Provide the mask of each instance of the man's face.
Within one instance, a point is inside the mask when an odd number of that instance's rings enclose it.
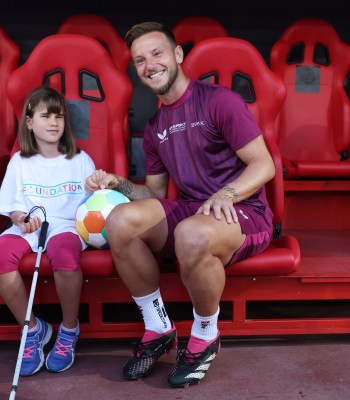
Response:
[[[178,62],[182,62],[182,54],[179,50],[179,46],[174,49],[164,33],[158,32],[152,32],[143,35],[134,41],[131,47],[131,56],[134,62],[138,75],[143,83],[145,85],[151,89],[156,95],[166,95],[170,90],[178,75]]]

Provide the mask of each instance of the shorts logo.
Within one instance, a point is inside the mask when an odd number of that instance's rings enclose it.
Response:
[[[249,219],[249,217],[243,213],[243,212],[240,208],[239,210],[240,214],[247,220]]]

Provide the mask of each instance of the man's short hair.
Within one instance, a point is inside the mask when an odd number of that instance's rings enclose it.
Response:
[[[131,29],[126,33],[125,38],[126,45],[130,49],[134,40],[140,37],[145,34],[153,32],[160,32],[165,34],[171,44],[175,49],[176,45],[176,40],[174,35],[171,29],[167,28],[164,24],[156,22],[142,22],[144,23],[137,24],[131,27]]]

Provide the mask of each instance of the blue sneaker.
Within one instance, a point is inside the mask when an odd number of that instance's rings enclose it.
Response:
[[[57,336],[56,341],[53,348],[47,356],[45,365],[48,370],[52,372],[61,372],[71,367],[74,362],[75,350],[75,346],[78,340],[79,330],[79,323],[77,333],[71,333],[64,330],[60,327]]]
[[[39,318],[36,318],[37,322],[39,326],[39,330],[34,333],[28,333],[27,336],[21,365],[20,376],[29,376],[34,374],[39,371],[42,367],[45,359],[44,354],[44,347],[49,341],[51,337],[52,333],[52,326],[48,323]]]

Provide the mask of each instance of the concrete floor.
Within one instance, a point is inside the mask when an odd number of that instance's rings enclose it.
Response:
[[[132,343],[118,340],[81,340],[77,346],[76,362],[71,369],[59,374],[53,374],[44,369],[32,377],[19,379],[16,400],[38,400],[123,399],[188,400],[205,399],[226,400],[230,399],[249,400],[350,400],[350,335],[324,335],[322,336],[299,336],[279,338],[247,338],[223,339],[219,357],[215,359],[207,375],[201,384],[187,389],[172,389],[167,386],[167,376],[176,358],[175,352],[163,356],[152,374],[143,380],[132,382],[124,381],[121,372],[123,365],[131,353]],[[0,342],[0,400],[7,400],[10,393],[18,350],[18,343],[13,341]]]

